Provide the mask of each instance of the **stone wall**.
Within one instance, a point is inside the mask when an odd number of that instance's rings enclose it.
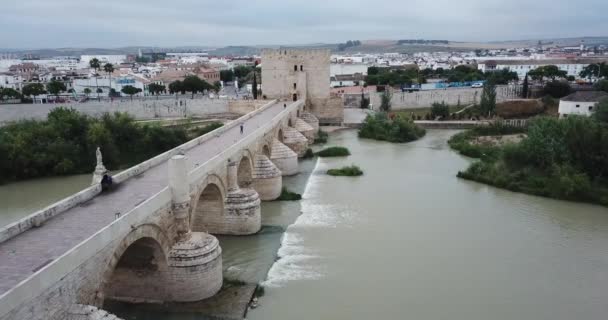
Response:
[[[271,101],[265,100],[229,100],[228,107],[228,112],[235,114],[244,115],[254,111],[260,108]]]
[[[480,102],[481,95],[483,89],[479,88],[454,88],[443,90],[433,90],[413,92],[394,92],[392,99],[392,107],[394,110],[418,108],[426,108],[431,107],[433,103],[439,103],[444,102],[449,105],[460,105],[464,106]],[[520,88],[511,86],[497,86],[497,102],[518,98],[520,93]],[[375,110],[381,105],[381,93],[371,93],[371,102]],[[360,94],[351,94],[346,100],[351,104],[355,103],[354,101],[360,102]]]
[[[0,126],[8,122],[29,119],[43,120],[52,109],[59,107],[69,107],[88,115],[98,117],[104,113],[125,112],[131,115],[136,119],[141,120],[160,118],[189,117],[203,117],[215,114],[227,113],[230,100],[224,99],[217,99],[201,98],[189,99],[184,96],[177,100],[164,98],[158,100],[150,99],[136,100],[132,101],[128,100],[101,101],[103,102],[91,101],[83,103],[39,104],[30,104],[0,105]]]

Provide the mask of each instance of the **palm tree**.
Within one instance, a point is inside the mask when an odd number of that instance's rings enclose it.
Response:
[[[100,61],[96,58],[94,58],[89,61],[89,66],[95,70],[95,74],[97,93],[98,100],[100,100],[99,93],[98,81],[97,76],[97,72],[100,68],[101,66]]]
[[[103,66],[105,72],[108,73],[109,77],[109,80],[110,92],[112,88],[111,81],[111,74],[112,74],[114,70],[114,66],[110,63],[108,63]]]

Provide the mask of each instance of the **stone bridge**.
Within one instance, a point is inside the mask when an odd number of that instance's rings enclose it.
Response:
[[[118,174],[114,178],[116,187],[108,192],[101,192],[101,186],[97,184],[0,230],[0,320],[17,319],[117,319],[101,309],[108,299],[132,302],[188,302],[201,300],[215,295],[222,286],[222,250],[215,234],[238,235],[254,234],[261,229],[260,201],[277,199],[282,189],[282,176],[298,174],[298,156],[303,155],[318,130],[318,120],[304,109],[305,101],[289,102],[274,100],[225,126]]]

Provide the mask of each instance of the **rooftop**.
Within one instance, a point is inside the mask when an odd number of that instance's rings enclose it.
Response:
[[[567,96],[560,99],[561,101],[582,102],[597,102],[602,99],[604,98],[608,98],[608,93],[607,93],[603,91],[578,91],[576,92],[571,94]]]

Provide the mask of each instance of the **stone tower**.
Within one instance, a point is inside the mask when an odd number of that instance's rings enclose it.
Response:
[[[306,99],[306,109],[315,115],[319,120],[320,124],[340,124],[343,120],[343,103],[341,97],[330,95],[330,50],[326,49],[305,50],[291,49],[267,49],[262,51],[262,94],[271,99],[286,99],[293,100]]]

